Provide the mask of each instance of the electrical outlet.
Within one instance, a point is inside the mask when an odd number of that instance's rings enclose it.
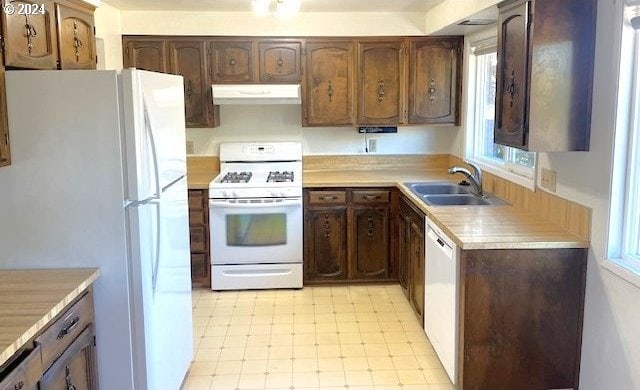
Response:
[[[542,168],[541,173],[541,186],[544,188],[548,189],[549,191],[556,192],[556,190],[557,172],[552,170]]]
[[[377,151],[377,139],[368,139],[368,147],[369,153],[376,153]]]
[[[189,154],[195,154],[195,148],[194,141],[187,141],[186,144],[186,153]]]

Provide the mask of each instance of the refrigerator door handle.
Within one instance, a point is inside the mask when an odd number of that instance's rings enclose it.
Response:
[[[149,204],[156,207],[156,228],[153,252],[152,265],[152,289],[154,297],[155,297],[159,269],[160,257],[161,253],[160,252],[161,243],[160,245],[161,235],[161,208],[159,200],[150,200]]]
[[[149,140],[151,146],[151,150],[154,168],[155,179],[156,183],[156,193],[153,199],[159,199],[162,191],[160,182],[160,178],[158,162],[156,145],[153,130],[152,124],[150,118],[148,107],[144,94],[142,97],[143,105],[144,116],[145,126],[145,131]]]

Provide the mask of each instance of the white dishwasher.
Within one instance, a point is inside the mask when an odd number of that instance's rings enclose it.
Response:
[[[458,247],[432,222],[426,219],[425,258],[425,300],[424,307],[425,331],[448,375],[454,385],[456,384],[457,372],[458,326],[458,298],[459,270]]]

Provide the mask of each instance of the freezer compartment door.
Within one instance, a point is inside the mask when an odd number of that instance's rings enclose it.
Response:
[[[303,276],[302,263],[293,263],[289,264],[274,264],[230,265],[212,265],[212,290],[231,290],[289,288],[302,288]]]
[[[121,79],[121,86],[123,97],[124,140],[126,157],[128,200],[137,201],[159,197],[160,193],[172,183],[186,174],[185,125],[183,79],[179,76],[130,69],[122,72]]]
[[[164,390],[174,390],[179,388],[186,374],[193,356],[192,323],[192,312],[188,218],[188,207],[186,181],[184,178],[165,190],[159,200],[152,200],[128,209],[129,214],[130,236],[132,300],[134,339],[134,356],[137,374],[137,388]]]

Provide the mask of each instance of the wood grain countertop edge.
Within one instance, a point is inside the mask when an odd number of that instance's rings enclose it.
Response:
[[[0,354],[0,367],[11,359],[13,355],[25,346],[27,342],[33,338],[41,331],[58,315],[62,312],[64,308],[72,302],[94,283],[100,275],[100,269],[69,269],[75,271],[80,271],[84,270],[93,272],[75,288],[68,293],[61,301],[56,304],[43,316],[32,325]],[[45,272],[48,270],[38,270]],[[9,270],[2,270],[1,272]],[[59,269],[55,271],[61,271]]]

